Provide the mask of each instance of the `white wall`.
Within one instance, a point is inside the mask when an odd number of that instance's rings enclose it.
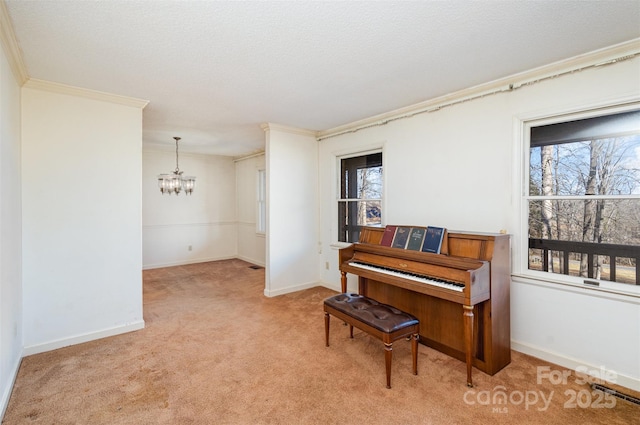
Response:
[[[270,124],[264,127],[266,132],[267,206],[267,227],[266,280],[265,295],[272,296],[295,291],[317,285],[319,279],[318,210],[318,170],[317,143],[313,133]]]
[[[265,170],[265,154],[238,159],[235,163],[236,169],[237,222],[238,226],[237,240],[238,242],[238,258],[258,265],[265,266],[265,251],[266,245],[265,234],[259,234],[256,232],[257,226],[257,203],[258,195],[257,191],[258,179],[257,174],[259,170]]]
[[[29,81],[22,90],[23,246],[23,310],[25,355],[141,328],[144,324],[142,312],[141,186],[142,140],[142,102],[131,102],[133,106],[92,98],[92,93],[42,82],[33,84]]]
[[[566,75],[501,94],[493,95],[351,133],[323,140],[319,149],[322,263],[329,262],[331,270],[322,270],[322,279],[329,288],[340,289],[337,259],[335,219],[337,192],[336,155],[348,151],[383,145],[385,195],[383,221],[388,224],[438,225],[457,230],[496,232],[504,229],[513,234],[513,249],[518,251],[520,239],[519,218],[513,188],[518,186],[519,158],[514,158],[515,145],[521,141],[514,135],[515,120],[519,117],[543,111],[570,109],[618,98],[640,97],[640,57],[624,62]],[[511,323],[513,348],[570,367],[581,365],[598,368],[602,366],[617,373],[621,384],[640,390],[640,299],[631,297],[611,298],[594,296],[593,290],[576,290],[570,294],[554,285],[539,285],[525,279],[513,280],[511,294]]]
[[[20,86],[14,77],[8,62],[8,55],[0,48],[0,415],[3,416],[21,360],[23,343],[22,320],[22,291],[21,287],[22,271],[22,240],[21,195],[20,124],[21,120],[20,109]]]
[[[172,172],[175,168],[175,151],[161,151],[145,150],[143,154],[142,208],[143,212],[143,264],[145,269],[232,258],[237,256],[236,196],[235,187],[235,166],[232,157],[179,153],[179,168],[187,175],[192,175],[196,177],[195,191],[190,195],[181,194],[177,195],[161,194],[157,185],[157,174]]]
[[[553,284],[546,284],[515,277],[513,281],[511,294],[512,304],[512,348],[519,351],[575,369],[580,366],[586,366],[593,370],[598,370],[602,367],[609,370],[619,384],[640,391],[640,380],[638,376],[640,368],[640,300],[612,294],[603,294],[592,291],[579,291],[570,287]]]

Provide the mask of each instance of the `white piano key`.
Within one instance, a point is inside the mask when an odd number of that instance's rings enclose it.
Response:
[[[437,281],[436,279],[407,272],[402,272],[395,270],[358,262],[348,262],[350,266],[373,271],[380,273],[403,278],[430,285],[444,288],[463,293],[465,285],[459,283],[451,282],[439,279]]]

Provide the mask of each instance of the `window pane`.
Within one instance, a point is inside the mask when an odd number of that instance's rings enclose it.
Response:
[[[341,177],[340,196],[342,200],[338,202],[338,240],[345,242],[358,242],[361,226],[370,226],[381,225],[382,212],[381,207],[382,189],[383,185],[382,178],[382,153],[375,153],[356,157],[345,158],[341,160]]]
[[[381,201],[340,201],[338,205],[340,221],[339,223],[340,231],[339,240],[346,242],[357,242],[359,239],[360,228],[363,226],[377,226],[381,225]]]
[[[530,146],[540,146],[576,142],[595,139],[603,139],[621,137],[640,133],[640,110],[636,110],[570,121],[534,127],[531,130]]]
[[[623,199],[640,193],[640,110],[633,110],[612,114],[555,123],[531,128],[529,156],[528,243],[528,269],[601,280],[639,285],[640,233],[640,199]],[[587,199],[575,200],[570,197],[582,197]],[[530,197],[543,198],[534,200]]]
[[[532,147],[530,151],[530,195],[554,196],[579,195],[617,195],[640,194],[640,134],[606,139],[599,139],[569,143]]]
[[[640,257],[640,199],[590,199],[588,200],[543,200],[529,201],[529,269],[627,283],[636,284],[636,263]]]
[[[377,167],[367,168],[359,168],[357,171],[357,198],[364,199],[381,198],[382,182],[382,166]]]
[[[543,271],[552,273],[614,282],[633,285],[637,284],[637,275],[638,271],[637,264],[637,259],[626,257],[614,257],[599,255],[594,256],[590,261],[588,254],[583,254],[571,253],[566,256],[564,251],[546,251],[546,258],[544,249],[529,249],[529,263],[528,268],[531,270]]]
[[[529,237],[581,242],[592,242],[631,245],[640,245],[640,199],[588,199],[586,200],[541,200],[529,201]]]
[[[375,226],[381,224],[381,214],[380,201],[360,201],[352,204],[357,204],[358,218],[358,226]]]
[[[368,155],[343,159],[341,161],[341,199],[362,199],[381,198],[382,190],[382,153],[377,153]]]

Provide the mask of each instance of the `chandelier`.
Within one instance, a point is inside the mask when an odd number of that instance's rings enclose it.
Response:
[[[162,194],[168,193],[169,194],[175,193],[177,196],[183,189],[186,194],[192,194],[195,183],[195,177],[191,176],[183,176],[183,172],[179,170],[178,161],[178,141],[182,138],[178,137],[172,137],[175,139],[176,147],[176,168],[172,173],[162,174],[158,175],[158,185]]]

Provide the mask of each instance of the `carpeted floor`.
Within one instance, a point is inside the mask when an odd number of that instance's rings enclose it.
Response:
[[[144,309],[145,329],[24,358],[3,422],[7,425],[22,424],[450,424],[640,424],[640,406],[590,389],[574,372],[513,351],[512,363],[493,377],[474,369],[474,389],[465,386],[466,369],[463,363],[420,344],[417,377],[411,373],[410,342],[399,341],[394,344],[392,389],[385,389],[384,351],[381,342],[356,330],[354,340],[348,338],[348,329],[332,319],[331,347],[325,347],[322,300],[335,292],[320,287],[273,298],[264,297],[264,269],[255,270],[239,259],[144,271]],[[566,380],[556,379],[565,373]]]

